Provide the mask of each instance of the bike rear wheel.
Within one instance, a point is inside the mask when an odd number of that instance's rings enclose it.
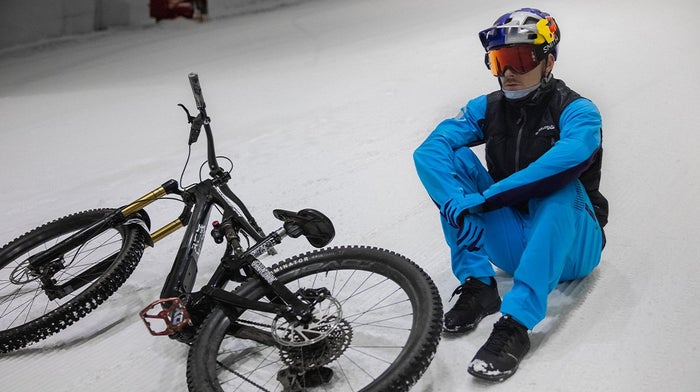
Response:
[[[220,308],[211,313],[203,323],[189,353],[187,374],[189,391],[289,391],[312,390],[355,391],[406,391],[416,382],[429,365],[438,345],[442,323],[442,307],[438,291],[429,276],[407,258],[386,250],[362,247],[335,247],[298,255],[272,267],[273,273],[293,292],[311,288],[327,293],[317,306],[323,314],[333,314],[327,318],[333,326],[317,328],[317,334],[297,331],[308,336],[321,338],[307,344],[300,338],[285,340],[285,336],[296,336],[293,326],[283,326],[270,314],[247,310],[226,314]],[[235,292],[252,300],[271,301],[277,300],[267,285],[256,280],[245,282]],[[257,337],[245,339],[243,335]]]
[[[147,233],[133,225],[121,224],[115,227],[109,227],[95,237],[66,253],[63,258],[63,268],[51,275],[55,285],[75,282],[78,276],[82,277],[81,287],[60,298],[50,299],[37,275],[30,273],[28,258],[42,251],[113,212],[111,209],[96,209],[69,215],[43,225],[21,236],[0,248],[0,353],[9,352],[39,341],[65,328],[89,313],[117,290],[131,274],[138,263],[143,252]]]

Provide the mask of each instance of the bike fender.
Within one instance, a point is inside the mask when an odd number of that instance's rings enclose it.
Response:
[[[150,234],[150,226],[151,224],[149,215],[147,214],[145,210],[139,210],[139,211],[129,216],[124,223],[125,226],[134,225],[141,230],[146,237],[146,243],[153,248],[154,244]]]

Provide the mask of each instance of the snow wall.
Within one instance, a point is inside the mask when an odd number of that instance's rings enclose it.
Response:
[[[149,0],[1,0],[0,5],[0,50],[17,46],[30,45],[46,40],[104,30],[112,27],[135,26],[146,26],[155,24],[155,20],[149,17]],[[215,18],[262,11],[282,6],[299,3],[307,0],[208,0],[208,18]]]

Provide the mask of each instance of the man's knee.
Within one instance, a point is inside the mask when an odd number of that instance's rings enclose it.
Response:
[[[455,158],[456,178],[469,187],[473,185],[472,189],[465,189],[470,192],[482,192],[493,184],[493,180],[477,156],[471,148],[465,147],[455,150]]]

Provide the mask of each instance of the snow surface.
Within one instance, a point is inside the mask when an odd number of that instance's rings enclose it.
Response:
[[[194,107],[186,75],[199,72],[220,155],[229,155],[235,164],[233,186],[268,232],[278,227],[270,210],[315,207],[333,218],[338,232],[334,244],[368,244],[396,250],[419,263],[436,280],[446,305],[455,284],[435,210],[415,175],[411,153],[441,119],[454,115],[468,99],[498,87],[484,66],[476,33],[503,12],[525,5],[503,0],[472,2],[461,0],[326,0],[202,24],[176,20],[148,28],[117,30],[48,42],[37,47],[0,52],[0,142],[2,243],[48,220],[79,210],[122,205],[170,178],[178,178],[186,156],[187,125],[177,103]],[[700,58],[694,33],[700,4],[692,0],[585,1],[569,2],[542,0],[531,4],[554,14],[564,33],[555,74],[598,105],[604,117],[605,159],[602,189],[612,204],[607,244],[600,267],[584,281],[562,284],[551,294],[548,317],[531,332],[532,348],[515,376],[500,384],[481,383],[467,374],[466,364],[484,341],[498,317],[492,314],[470,335],[442,340],[435,359],[415,391],[697,391],[700,378],[700,308],[697,303],[700,219],[696,202],[700,199],[697,119],[694,113],[700,105],[696,71]],[[185,391],[185,345],[147,334],[137,312],[157,297],[180,238],[174,235],[147,252],[134,275],[110,301],[82,321],[46,341],[0,358],[0,384],[5,391]],[[178,214],[181,206],[166,202],[149,209],[157,228]],[[311,248],[302,241],[287,241],[278,249],[284,258]],[[194,182],[205,150],[199,143],[185,182]],[[219,251],[205,246],[200,271],[215,264]],[[508,276],[498,274],[501,294],[511,288]]]

